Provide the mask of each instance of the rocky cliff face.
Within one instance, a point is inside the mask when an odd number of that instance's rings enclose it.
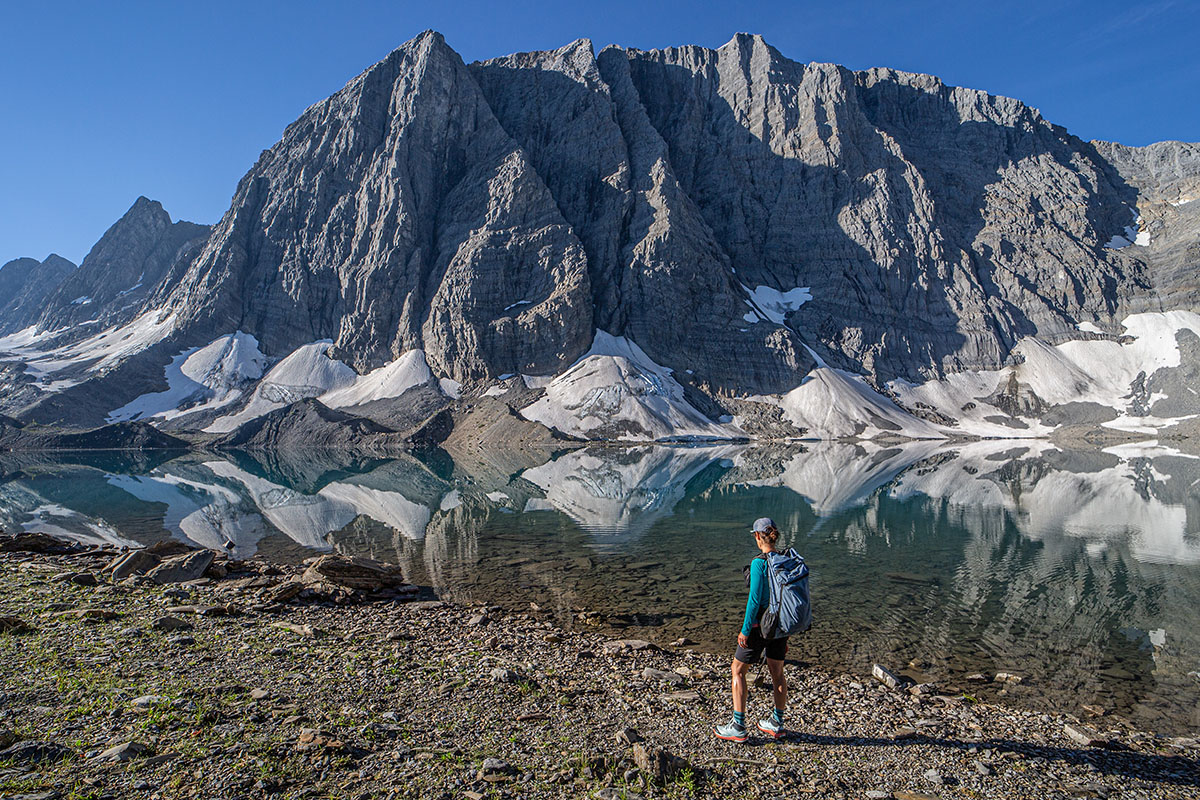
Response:
[[[41,312],[35,319],[39,327],[46,330],[57,330],[88,322],[96,326],[96,330],[130,321],[155,288],[191,257],[209,234],[209,227],[185,221],[174,222],[158,202],[140,197],[119,221],[110,227],[84,259],[79,268],[67,276],[46,298]]]
[[[1019,368],[1044,347],[1068,373],[1131,341],[1123,321],[1132,312],[1195,311],[1199,160],[1196,146],[1170,142],[1143,149],[1081,141],[1016,100],[946,85],[932,76],[792,62],[759,37],[740,34],[720,49],[594,50],[588,41],[466,65],[438,34],[429,32],[405,44],[296,120],[239,183],[229,211],[211,231],[171,220],[158,205],[142,198],[51,295],[36,324],[43,331],[94,319],[98,340],[67,353],[79,375],[128,373],[103,395],[117,409],[171,381],[171,360],[235,334],[252,336],[272,363],[304,351],[321,376],[288,375],[299,399],[358,385],[377,404],[413,388],[407,359],[433,375],[449,398],[490,394],[520,413],[573,434],[661,438],[678,418],[702,434],[942,435],[970,416],[974,433],[1043,432],[1075,395],[1038,386]],[[53,420],[84,412],[62,380],[55,400],[24,393],[0,409]],[[10,339],[6,351],[41,376],[63,368],[62,344]],[[1100,390],[1074,394],[1110,408],[1138,378],[1121,370]],[[134,370],[105,336],[146,342],[145,367]],[[225,433],[255,414],[237,406],[224,421],[196,416]],[[1200,320],[1178,316],[1153,329],[1181,331]],[[1071,348],[1078,339],[1100,348],[1085,358]],[[1181,363],[1159,350],[1161,369]]]
[[[76,265],[54,253],[41,262],[28,257],[15,259],[0,267],[0,334],[14,332],[33,322],[43,309],[47,298],[63,280],[76,270]]]

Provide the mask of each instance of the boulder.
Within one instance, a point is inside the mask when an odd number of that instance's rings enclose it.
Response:
[[[147,577],[156,583],[161,584],[181,583],[200,579],[212,563],[216,552],[209,550],[198,550],[167,558],[147,573]]]
[[[276,586],[270,593],[270,601],[276,603],[285,603],[290,601],[299,595],[304,589],[306,585],[303,580],[297,579],[291,579]]]
[[[633,759],[638,768],[649,778],[660,784],[666,783],[672,779],[681,771],[687,767],[687,762],[662,748],[639,741],[632,744],[632,751]]]
[[[43,533],[37,532],[22,532],[10,537],[0,538],[0,552],[21,552],[51,554],[66,553],[81,549],[77,544],[63,541]]]
[[[16,743],[5,749],[0,751],[0,761],[11,761],[20,764],[25,764],[51,762],[74,758],[76,754],[72,749],[55,742],[39,740],[27,740]]]
[[[367,591],[376,591],[399,588],[405,586],[401,569],[397,566],[359,557],[351,557],[332,554],[320,557],[307,568],[301,579],[307,584],[328,583],[352,589]]]
[[[104,572],[108,573],[112,581],[118,582],[135,574],[143,574],[157,567],[162,562],[160,557],[146,550],[133,550],[117,557],[105,568]]]

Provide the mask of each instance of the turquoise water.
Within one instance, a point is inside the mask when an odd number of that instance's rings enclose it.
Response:
[[[1159,447],[1066,452],[1041,443],[982,442],[950,448],[924,442],[892,447],[819,442],[789,449],[732,446],[604,448],[565,452],[548,461],[518,453],[476,455],[469,463],[446,456],[384,460],[289,454],[149,456],[13,457],[0,458],[0,522],[6,530],[41,530],[87,542],[146,544],[170,537],[229,551],[234,557],[297,560],[329,550],[401,563],[410,579],[446,599],[523,609],[534,603],[567,627],[592,626],[616,636],[668,642],[684,635],[710,650],[731,651],[746,597],[741,568],[755,552],[748,527],[757,516],[770,515],[811,565],[816,624],[810,634],[793,642],[791,658],[865,676],[874,661],[938,685],[940,691],[1078,713],[1086,703],[1155,731],[1195,734],[1200,718],[1200,460]],[[1001,671],[1023,676],[1019,686],[973,681],[968,676]]]

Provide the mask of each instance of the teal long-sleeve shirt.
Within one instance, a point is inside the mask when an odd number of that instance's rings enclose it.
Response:
[[[767,559],[757,557],[750,562],[750,579],[749,594],[741,633],[746,636],[750,635],[752,627],[756,626],[763,610],[767,608],[770,602],[770,591],[767,573]]]

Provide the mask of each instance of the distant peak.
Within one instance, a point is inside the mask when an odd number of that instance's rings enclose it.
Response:
[[[732,37],[723,47],[754,47],[759,45],[769,47],[764,37],[759,34],[753,34],[745,32],[737,32]]]
[[[51,265],[68,266],[72,269],[76,268],[76,264],[68,259],[52,252],[40,263],[44,266]]]
[[[593,41],[589,38],[584,37],[575,40],[559,48],[559,52],[567,53],[585,50],[590,53],[594,53]]]
[[[165,217],[168,224],[172,221],[160,202],[148,198],[144,196],[139,196],[121,219],[135,219],[149,217]]]

